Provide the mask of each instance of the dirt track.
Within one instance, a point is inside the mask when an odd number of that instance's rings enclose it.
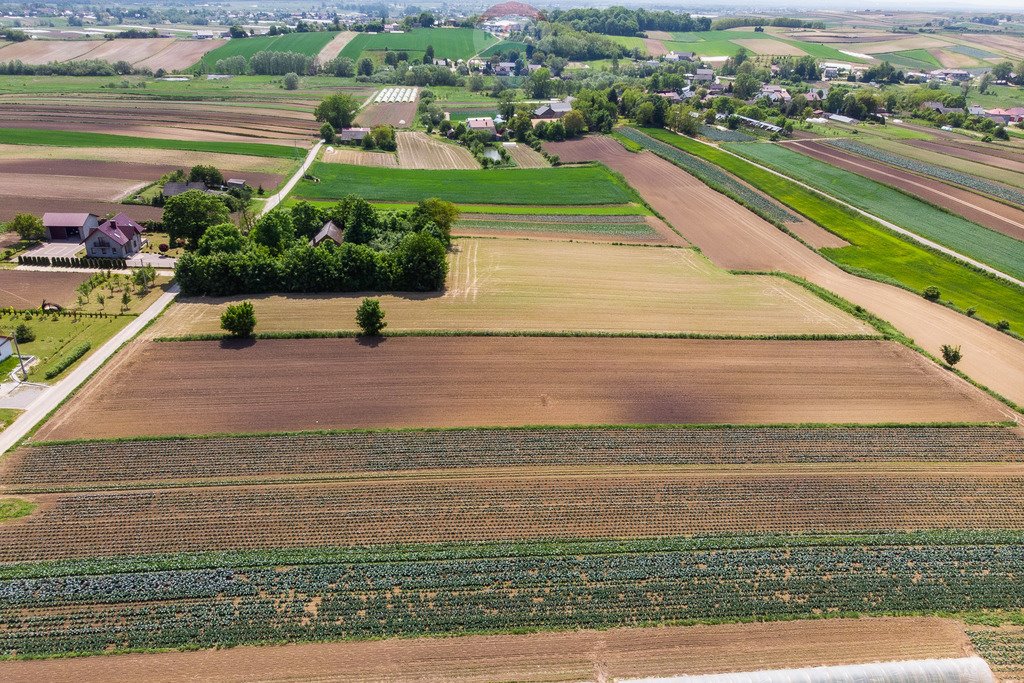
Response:
[[[0,307],[13,307],[21,310],[39,307],[44,300],[66,306],[75,302],[75,289],[88,277],[85,273],[65,272],[48,272],[0,269]]]
[[[1006,420],[1010,411],[966,383],[897,343],[869,341],[822,342],[740,341],[609,338],[394,337],[373,345],[354,340],[262,340],[248,344],[209,342],[144,343],[122,354],[74,397],[36,434],[39,440],[171,434],[236,433],[340,428],[572,424],[708,423],[850,423],[973,421]],[[127,403],[134,406],[133,420],[112,421],[103,418]]]
[[[928,202],[945,208],[973,222],[1019,240],[1024,240],[1024,211],[1016,209],[982,195],[843,151],[824,143],[811,141],[784,143],[789,147],[821,161],[907,192]]]
[[[407,639],[236,648],[213,651],[110,656],[0,663],[0,673],[8,683],[27,683],[42,680],[65,683],[100,680],[116,683],[145,679],[151,683],[171,683],[200,680],[219,683],[239,683],[257,678],[268,683],[301,680],[334,681],[429,681],[452,680],[481,683],[496,680],[535,682],[733,672],[762,668],[786,668],[964,656],[974,652],[959,622],[935,618],[864,618],[706,626],[619,629],[521,635]]]
[[[560,144],[558,154],[563,155],[575,147],[577,157],[601,160],[620,173],[671,223],[716,264],[726,268],[764,270],[777,269],[804,277],[889,321],[937,357],[942,344],[954,343],[963,346],[963,359],[958,367],[978,381],[1020,404],[1024,404],[1024,344],[981,323],[949,309],[928,302],[917,294],[871,280],[850,275],[756,216],[707,188],[681,169],[651,154],[635,155],[613,141],[600,138],[586,138],[581,141]],[[730,221],[708,221],[708,215],[719,215],[726,210]],[[723,200],[734,208],[718,209]],[[688,192],[685,201],[679,201],[682,192]]]

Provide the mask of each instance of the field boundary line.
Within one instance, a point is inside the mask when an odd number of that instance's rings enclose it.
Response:
[[[820,333],[796,334],[756,334],[750,335],[679,332],[631,332],[516,330],[461,330],[426,329],[394,331],[382,336],[395,338],[414,337],[465,337],[556,338],[660,339],[785,342],[798,341],[891,341],[894,335],[881,332],[874,334],[842,334]],[[256,333],[253,338],[257,340],[332,339],[349,339],[364,336],[357,330],[345,330],[303,331],[289,331]],[[230,339],[229,335],[214,333],[156,337],[152,340],[157,343],[180,343],[222,341]],[[471,283],[464,289],[455,290],[454,297],[465,299],[472,296]],[[466,277],[467,283],[472,276],[472,265],[467,265]],[[773,275],[770,273],[756,273],[760,275]]]
[[[802,182],[782,172],[741,155],[721,146],[716,145],[694,138],[690,138],[701,144],[712,147],[763,170],[783,178],[805,189],[821,196],[880,224],[888,229],[931,249],[942,253],[964,263],[1021,287],[1024,287],[1023,281],[979,261],[970,258],[956,251],[921,236],[913,232],[837,198],[824,191]]]

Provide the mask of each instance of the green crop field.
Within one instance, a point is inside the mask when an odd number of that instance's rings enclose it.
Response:
[[[467,59],[499,42],[492,35],[482,30],[461,28],[432,28],[430,29],[415,29],[406,33],[359,34],[345,46],[339,56],[357,60],[365,51],[381,52],[385,50],[409,52],[413,56],[420,56],[428,45],[433,46],[436,58]]]
[[[605,37],[624,47],[629,50],[638,50],[642,52],[646,52],[646,48],[643,39],[637,37],[629,36],[606,35]]]
[[[486,59],[496,54],[504,54],[514,50],[524,56],[526,52],[526,43],[515,41],[504,40],[489,47],[479,55],[481,59]]]
[[[349,194],[359,195],[371,201],[412,202],[431,197],[438,197],[457,203],[573,205],[628,203],[636,198],[633,192],[601,166],[529,169],[460,170],[435,171],[364,167],[330,163],[316,163],[309,172],[320,179],[319,184],[303,179],[293,192],[297,198],[318,199],[340,199]]]
[[[858,63],[865,62],[865,60],[845,54],[836,49],[826,45],[782,38],[772,34],[755,32],[751,30],[730,30],[728,31],[672,32],[673,40],[664,42],[667,49],[675,51],[694,52],[702,56],[731,56],[739,50],[742,45],[731,41],[748,39],[755,40],[770,40],[796,47],[816,58]],[[780,54],[785,52],[780,47]]]
[[[525,205],[491,204],[473,204],[459,203],[458,208],[462,214],[533,215],[596,216],[638,216],[651,215],[650,211],[640,204],[574,205]],[[390,211],[409,211],[416,205],[412,202],[389,202],[373,201],[373,205],[379,210]],[[308,200],[313,204],[322,208],[330,208],[335,202],[331,200]],[[301,200],[289,196],[282,203],[282,207],[289,208]]]
[[[210,69],[214,68],[216,61],[235,56],[241,56],[248,59],[258,52],[264,51],[301,53],[314,58],[321,50],[325,46],[339,34],[335,32],[312,32],[310,33],[293,33],[277,36],[260,36],[241,39],[233,39],[220,47],[204,55],[200,63]]]
[[[979,318],[993,323],[1005,319],[1016,329],[1024,328],[1024,291],[1008,282],[987,276],[946,257],[903,239],[880,225],[807,189],[716,148],[661,129],[643,129],[645,133],[719,166],[849,242],[850,247],[823,249],[819,250],[834,261],[850,269],[874,274],[919,292],[930,286],[938,286],[944,298],[962,309],[975,306]]]
[[[876,58],[890,63],[895,66],[914,69],[929,70],[941,67],[939,62],[928,50],[922,49],[915,49],[903,51],[877,54]]]
[[[9,128],[0,128],[0,144],[37,145],[64,147],[101,147],[180,150],[282,158],[303,158],[306,152],[304,147],[295,148],[287,146],[262,143],[253,143],[176,140],[127,136],[98,133]]]
[[[1024,244],[1006,235],[988,229],[875,181],[822,162],[780,145],[757,143],[726,143],[725,148],[772,167],[802,182],[822,190],[839,199],[908,230],[1018,278],[1024,278]]]

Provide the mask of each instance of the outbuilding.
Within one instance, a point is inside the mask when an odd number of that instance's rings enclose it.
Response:
[[[315,235],[311,241],[311,245],[315,247],[327,241],[330,241],[340,246],[343,242],[344,236],[344,231],[340,228],[332,221],[328,221],[323,226],[319,232]]]
[[[47,241],[64,240],[73,240],[80,241],[99,224],[98,216],[90,213],[64,213],[48,212],[43,215],[43,223],[46,230],[46,237]]]

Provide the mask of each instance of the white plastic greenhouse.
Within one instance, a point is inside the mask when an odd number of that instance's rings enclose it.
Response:
[[[706,675],[683,675],[659,678],[635,679],[624,683],[994,683],[995,679],[987,663],[979,657],[966,658],[913,660],[855,665],[832,666],[796,669],[785,669]]]

